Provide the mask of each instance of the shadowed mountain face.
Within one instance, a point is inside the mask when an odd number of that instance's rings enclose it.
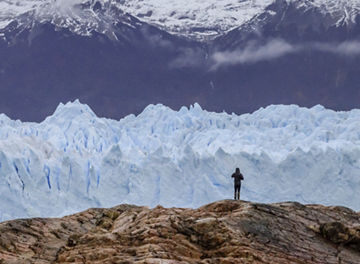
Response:
[[[287,263],[331,264],[344,263],[358,263],[360,256],[360,245],[359,214],[346,208],[338,207],[326,207],[319,205],[303,205],[296,203],[263,204],[225,200],[194,209],[171,208],[167,209],[160,206],[152,209],[129,205],[122,205],[109,209],[90,209],[81,213],[57,219],[24,219],[0,223],[0,262],[5,264],[16,263],[178,263]]]
[[[280,0],[267,8],[267,13],[260,15],[242,27],[232,31],[214,41],[213,48],[220,53],[229,53],[233,56],[225,58],[224,66],[213,73],[214,83],[216,83],[224,90],[238,95],[237,99],[242,99],[249,104],[245,107],[249,110],[253,107],[276,103],[289,104],[294,103],[306,106],[321,104],[333,109],[342,110],[359,107],[360,91],[359,80],[360,66],[358,62],[360,45],[360,24],[346,25],[334,25],[335,21],[328,17],[324,17],[318,9],[306,10],[300,9],[294,4],[287,4]],[[239,57],[237,63],[232,63],[235,56]]]
[[[138,113],[150,103],[162,103],[174,108],[199,102],[205,109],[240,113],[249,112],[270,104],[298,104],[304,106],[319,104],[338,110],[346,110],[359,107],[360,95],[360,78],[359,49],[360,25],[357,18],[354,24],[335,24],[335,20],[323,14],[317,9],[303,9],[283,1],[275,1],[267,10],[239,28],[206,43],[174,36],[127,15],[127,23],[117,22],[112,32],[92,32],[91,36],[78,35],[67,29],[56,27],[50,23],[34,23],[24,28],[15,22],[0,32],[0,112],[27,121],[39,121],[51,113],[59,103],[77,98],[91,106],[98,115],[117,119],[129,113]]]
[[[41,120],[47,115],[54,110],[59,101],[66,101],[77,98],[91,105],[97,114],[108,117],[119,118],[130,113],[137,113],[150,103],[161,102],[176,107],[196,101],[195,96],[200,93],[205,86],[200,69],[180,69],[172,68],[170,63],[178,58],[181,51],[189,48],[196,49],[199,44],[179,39],[145,24],[139,25],[135,29],[125,25],[119,25],[117,40],[111,39],[105,35],[94,32],[91,37],[76,35],[65,29],[58,31],[50,24],[39,24],[35,29],[17,32],[9,31],[7,37],[12,40],[10,46],[0,41],[0,91],[2,95],[0,101],[0,111],[16,118],[27,120]]]

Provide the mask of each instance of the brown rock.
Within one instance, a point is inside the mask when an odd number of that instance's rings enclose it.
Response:
[[[57,219],[33,219],[17,220],[0,223],[0,263],[139,263],[167,263],[171,264],[186,263],[320,263],[351,264],[360,263],[360,214],[344,207],[327,207],[319,205],[303,205],[295,203],[262,204],[228,200],[210,204],[197,209],[165,208],[159,206],[153,209],[129,205],[122,205],[109,209],[90,209],[81,213]]]
[[[345,245],[351,247],[360,252],[360,224],[359,222],[357,227],[355,227],[345,226],[345,224],[341,222],[330,222],[328,223],[324,223],[320,225],[319,229],[319,233],[325,238],[335,243],[336,244]]]

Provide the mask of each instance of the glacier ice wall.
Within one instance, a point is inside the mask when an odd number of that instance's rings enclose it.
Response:
[[[233,197],[233,183],[230,176],[236,166],[240,167],[245,177],[241,192],[241,199],[264,202],[273,202],[290,200],[305,203],[317,203],[347,206],[356,210],[360,210],[360,109],[347,112],[337,112],[318,106],[309,109],[296,106],[273,105],[250,114],[239,115],[207,112],[197,104],[188,108],[182,107],[178,112],[162,105],[150,105],[138,116],[130,115],[118,121],[97,117],[87,105],[76,101],[59,105],[53,115],[38,123],[27,123],[11,120],[5,114],[0,114],[0,221],[15,218],[41,216],[52,217],[71,213],[91,207],[108,207],[123,203],[128,203],[152,206],[160,204],[166,206],[196,207],[220,199]]]

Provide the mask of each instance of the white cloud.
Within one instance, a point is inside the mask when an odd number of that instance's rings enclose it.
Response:
[[[205,59],[205,54],[201,49],[197,48],[195,49],[186,48],[182,49],[179,56],[168,65],[172,68],[193,67],[197,67],[202,66]]]
[[[81,0],[54,0],[52,6],[52,8],[57,10],[60,13],[64,15],[67,15],[72,13],[75,12],[75,8],[74,7],[78,4],[80,4],[85,1]]]
[[[301,45],[293,45],[281,39],[273,39],[262,45],[255,42],[249,42],[244,49],[240,49],[233,51],[214,52],[211,57],[212,63],[211,70],[216,70],[221,67],[242,64],[247,64],[256,63],[260,61],[273,60],[291,53],[295,53],[304,50],[314,50],[328,53],[332,53],[341,56],[353,56],[360,55],[360,41],[350,41],[338,43],[309,43]]]
[[[211,59],[213,60],[214,64],[212,68],[214,70],[222,66],[226,66],[231,65],[249,63],[255,63],[260,61],[276,59],[276,58],[292,53],[296,52],[299,48],[288,43],[283,40],[279,39],[273,39],[263,45],[260,45],[254,42],[250,42],[244,49],[235,50],[235,51],[216,52],[212,55]]]
[[[360,55],[360,42],[358,41],[346,41],[348,42],[336,43],[315,43],[311,45],[312,48],[320,51],[333,53],[341,55],[351,56],[356,55]]]
[[[145,25],[141,28],[141,31],[143,35],[149,42],[153,47],[159,47],[167,49],[169,49],[172,47],[172,43],[169,41],[165,39],[163,39],[162,35],[159,33],[151,33],[150,31],[150,27]]]

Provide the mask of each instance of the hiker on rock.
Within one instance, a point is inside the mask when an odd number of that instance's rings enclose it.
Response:
[[[244,180],[244,178],[242,174],[240,173],[240,169],[238,168],[236,168],[235,173],[233,173],[231,177],[234,178],[234,199],[240,200],[240,196],[241,180]]]

